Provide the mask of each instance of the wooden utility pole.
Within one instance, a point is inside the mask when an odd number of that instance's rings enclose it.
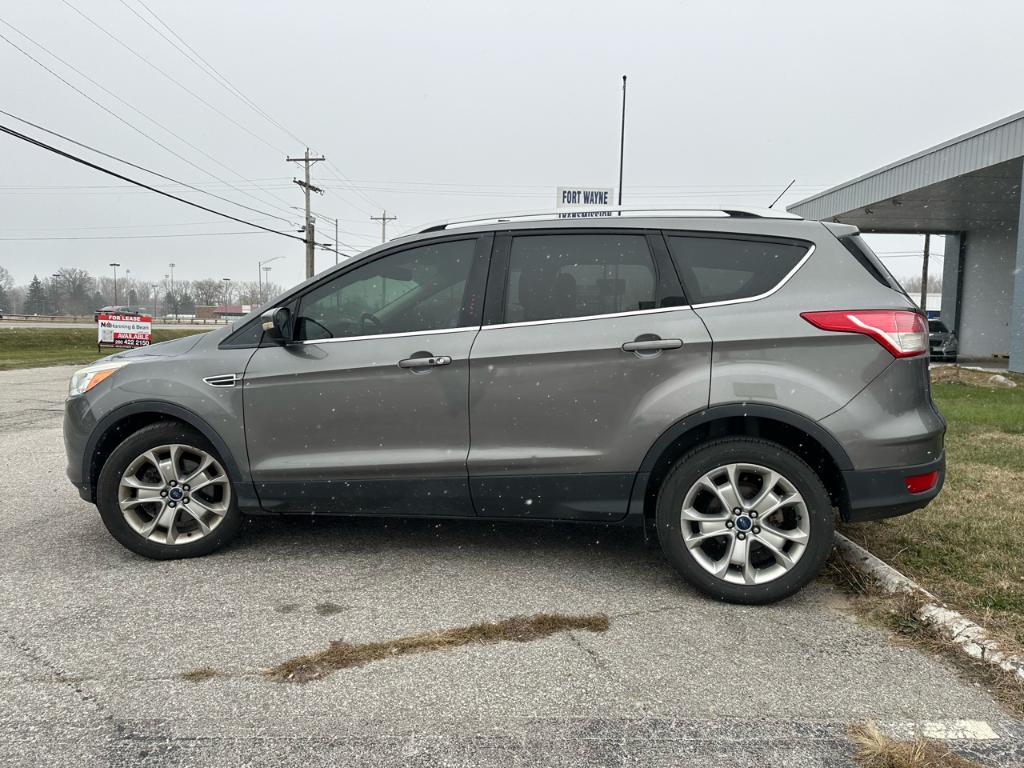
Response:
[[[925,236],[923,256],[922,275],[922,281],[920,295],[920,309],[927,315],[927,303],[928,281],[929,262],[930,240],[930,233],[926,233]]]
[[[314,258],[315,248],[315,235],[314,220],[311,213],[310,198],[310,191],[323,195],[323,189],[312,185],[310,175],[311,164],[326,160],[324,156],[311,157],[307,146],[303,157],[296,158],[290,157],[285,158],[289,162],[304,163],[304,180],[292,179],[296,184],[303,188],[305,205],[305,226],[304,230],[305,254],[305,274],[306,278],[312,277],[315,272]]]
[[[369,216],[372,221],[380,221],[382,228],[382,243],[386,242],[386,227],[388,222],[396,220],[398,216],[388,216],[386,210],[382,210],[382,217]]]

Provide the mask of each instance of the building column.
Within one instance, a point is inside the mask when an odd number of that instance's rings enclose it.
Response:
[[[1020,204],[1017,223],[1016,258],[1013,273],[1013,289],[1012,306],[1010,316],[1010,349],[1009,370],[1024,374],[1024,225],[1024,186],[1020,190]],[[1022,184],[1024,184],[1024,169],[1022,169]]]
[[[958,332],[958,307],[962,269],[962,244],[965,240],[964,233],[946,235],[943,258],[941,319],[951,331]]]

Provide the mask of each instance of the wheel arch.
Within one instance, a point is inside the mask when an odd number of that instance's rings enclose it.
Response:
[[[805,416],[782,407],[747,403],[732,403],[713,406],[685,417],[668,428],[649,449],[639,469],[632,494],[631,513],[642,516],[645,523],[653,521],[658,490],[662,481],[675,461],[695,446],[709,439],[734,436],[758,437],[775,442],[793,451],[811,466],[821,478],[834,505],[839,508],[845,519],[848,514],[849,502],[842,472],[854,468],[844,448],[830,432]]]
[[[87,442],[83,457],[82,477],[87,479],[89,500],[95,503],[97,482],[101,469],[112,451],[127,437],[145,426],[160,422],[180,422],[198,431],[214,446],[235,489],[240,507],[256,500],[255,493],[247,474],[242,472],[234,456],[221,436],[200,416],[187,408],[171,403],[160,401],[137,401],[122,406],[104,416],[93,430]]]

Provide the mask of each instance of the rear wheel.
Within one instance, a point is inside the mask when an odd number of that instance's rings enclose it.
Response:
[[[819,477],[801,458],[780,445],[753,438],[722,438],[695,449],[678,460],[660,487],[657,506],[657,530],[664,554],[684,578],[709,596],[730,602],[759,604],[777,601],[797,592],[821,570],[833,544],[834,522],[831,501]]]
[[[131,435],[112,452],[102,468],[97,485],[97,506],[105,526],[122,545],[141,555],[156,559],[172,559],[198,556],[210,553],[234,537],[240,528],[241,518],[224,465],[215,450],[201,434],[180,423],[164,422],[148,426]]]

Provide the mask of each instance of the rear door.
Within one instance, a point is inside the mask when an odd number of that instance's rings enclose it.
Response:
[[[469,455],[470,486],[477,511],[480,516],[615,520],[626,515],[631,486],[645,453],[663,431],[682,416],[707,406],[710,370],[710,339],[701,321],[686,304],[660,233],[640,230],[560,230],[509,232],[497,237],[488,288],[485,321],[472,349],[470,375],[471,448]]]
[[[468,449],[468,356],[477,331],[491,237],[465,236],[388,252],[311,288],[296,303],[296,343],[258,348],[244,374],[244,396],[246,438],[252,476],[264,508],[284,512],[369,513],[443,515],[472,515],[466,469]]]

